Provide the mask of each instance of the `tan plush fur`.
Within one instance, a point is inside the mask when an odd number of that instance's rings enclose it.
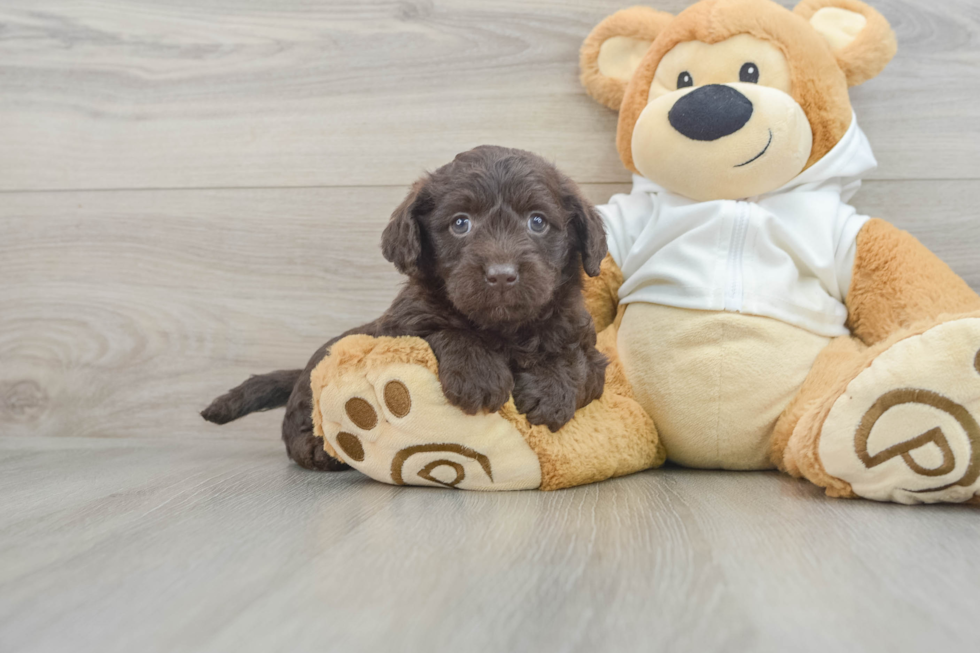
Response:
[[[980,296],[913,237],[880,220],[870,220],[859,234],[850,290],[846,302],[852,335],[818,343],[791,382],[776,380],[785,396],[768,403],[778,405],[766,422],[772,438],[761,447],[763,462],[823,487],[830,496],[855,497],[865,478],[843,470],[835,477],[826,470],[856,452],[854,428],[848,416],[836,430],[829,427],[849,398],[848,387],[872,387],[874,400],[896,388],[882,380],[879,394],[876,360],[888,359],[888,353],[910,352],[898,381],[915,383],[920,351],[903,346],[933,342],[927,338],[950,326],[968,335],[959,351],[937,351],[935,361],[952,364],[968,352],[971,370],[963,387],[972,387],[974,365],[980,373],[980,352],[976,354],[976,326],[958,319],[980,316]],[[847,89],[878,74],[895,53],[895,37],[883,16],[857,0],[805,0],[792,12],[769,0],[702,0],[675,17],[644,7],[634,7],[609,16],[588,36],[581,50],[582,83],[599,102],[621,110],[616,143],[625,166],[635,172],[631,139],[638,117],[647,105],[651,81],[661,59],[678,44],[696,40],[712,45],[740,34],[775,45],[790,67],[791,96],[802,107],[813,131],[813,148],[807,167],[823,157],[849,128],[852,115]],[[607,255],[596,278],[583,278],[583,296],[598,333],[597,347],[609,358],[604,396],[579,411],[558,433],[528,423],[510,400],[493,419],[509,433],[506,448],[518,444],[533,464],[535,455],[540,465],[540,489],[550,490],[588,483],[659,466],[667,456],[655,424],[636,398],[644,399],[643,374],[636,375],[640,392],[633,392],[623,361],[630,365],[628,346],[619,351],[620,328],[625,339],[631,326],[630,307],[617,305],[624,274]],[[436,376],[439,365],[425,341],[413,338],[377,339],[354,335],[339,342],[312,374],[315,430],[322,435],[321,390],[339,377],[376,376],[389,366],[413,364]],[[603,43],[614,37],[634,38],[617,51],[628,64],[603,70],[625,71],[635,62],[644,40],[652,43],[628,82],[603,75],[599,62]],[[672,357],[684,364],[698,365],[701,342],[667,345],[671,349],[652,358],[662,361]],[[466,427],[482,423],[461,414],[443,421],[469,420],[433,435],[440,442],[466,446]],[[827,11],[829,41],[809,22],[824,7],[861,15]],[[719,339],[716,358],[728,360],[736,350],[729,333]],[[796,342],[792,337],[767,347],[774,357]],[[656,323],[657,333],[669,336],[677,321],[669,319]],[[705,395],[702,386],[683,390],[695,404]],[[420,412],[423,435],[439,421]],[[445,413],[444,397],[437,393],[429,405]],[[732,313],[724,318],[744,321],[751,332],[753,320]],[[661,419],[664,437],[671,447],[669,420]],[[821,460],[821,436],[831,452]],[[632,326],[643,324],[643,311],[637,311]],[[398,430],[397,418],[384,427]],[[645,371],[657,363],[643,359]],[[327,416],[336,424],[344,415]],[[947,374],[948,367],[939,366],[940,376]],[[963,404],[975,409],[969,396]],[[761,357],[752,351],[749,362]]]
[[[811,480],[833,496],[856,497],[850,484],[828,473],[820,457],[820,438],[826,420],[850,384],[894,346],[916,342],[933,328],[966,317],[980,315],[980,297],[946,265],[911,236],[880,220],[871,220],[860,232],[850,290],[846,303],[853,336],[835,339],[819,353],[800,389],[776,422],[770,445],[771,462],[781,470]],[[622,95],[616,145],[625,167],[639,174],[632,147],[637,121],[650,102],[650,87],[661,61],[681,44],[695,41],[713,45],[743,34],[774,45],[790,67],[790,95],[802,108],[812,129],[813,146],[806,168],[820,160],[837,144],[850,125],[852,112],[847,88],[865,82],[880,73],[896,53],[896,38],[884,16],[858,0],[803,0],[792,12],[768,0],[701,0],[662,25]],[[622,17],[611,17],[591,34],[585,47],[594,61],[604,39],[628,34]],[[604,92],[606,85],[595,65],[587,71],[583,56],[583,81],[591,94],[610,107],[620,92]],[[590,306],[603,325],[613,314],[612,308],[601,309],[601,302],[613,288],[595,284],[588,289]],[[629,307],[620,307],[612,319],[617,329]],[[949,355],[951,365],[965,353],[936,351],[937,356]],[[915,363],[903,371],[915,386]],[[829,440],[832,452],[839,440]],[[832,432],[847,437],[846,429]],[[894,388],[882,387],[882,395]]]
[[[856,0],[803,0],[793,11],[809,21],[816,12],[827,7],[839,8],[862,15],[868,22],[855,40],[843,49],[833,52],[847,79],[850,86],[857,86],[877,76],[893,58],[897,51],[897,39],[887,20],[878,11],[864,3]]]
[[[873,219],[866,224],[859,235],[851,287],[846,303],[849,311],[848,325],[855,337],[838,338],[820,354],[798,395],[780,418],[773,441],[772,460],[779,468],[796,476],[802,476],[828,490],[831,496],[849,497],[855,496],[847,484],[827,474],[819,460],[818,450],[820,430],[834,403],[851,381],[883,352],[896,343],[920,334],[947,320],[980,315],[980,297],[943,262],[909,234],[879,219]]]
[[[818,454],[821,427],[834,404],[855,377],[870,366],[880,354],[902,340],[920,335],[937,325],[952,319],[980,316],[980,298],[940,260],[908,234],[879,219],[867,222],[859,237],[854,272],[848,304],[852,317],[860,316],[860,326],[854,326],[856,336],[837,338],[820,353],[798,394],[777,421],[772,441],[771,460],[782,471],[804,478],[825,489],[831,497],[856,498],[849,484],[828,474],[824,469]],[[621,275],[612,260],[604,262],[605,287],[621,285]],[[600,346],[607,355],[616,353],[600,339]],[[621,321],[625,307],[620,307],[616,322]],[[592,295],[595,300],[606,293],[597,291]],[[621,383],[629,385],[624,376]]]
[[[789,11],[769,0],[702,0],[679,14],[659,35],[628,86],[621,106],[617,137],[617,147],[624,165],[635,172],[631,142],[633,129],[640,114],[647,104],[650,85],[660,61],[666,53],[682,42],[693,40],[716,43],[740,34],[746,34],[773,43],[784,55],[791,66],[792,96],[801,106],[809,119],[813,133],[813,146],[807,168],[823,157],[840,139],[849,127],[852,113],[847,79],[830,47],[802,16]]]
[[[792,475],[805,478],[817,485],[826,488],[828,496],[851,498],[857,497],[847,483],[826,473],[818,455],[820,431],[834,404],[855,377],[870,366],[882,353],[903,340],[921,335],[930,329],[951,319],[979,317],[980,311],[958,315],[954,318],[948,316],[920,321],[913,327],[898,330],[870,347],[855,338],[846,337],[838,338],[820,355],[798,395],[777,424],[777,433],[773,443],[772,458],[778,468]]]
[[[602,43],[611,37],[620,36],[653,42],[661,30],[673,19],[672,15],[642,6],[635,6],[615,13],[605,19],[594,29],[583,43],[580,53],[580,80],[591,96],[599,102],[614,110],[618,110],[622,101],[626,86],[625,81],[604,76],[599,69],[599,57]]]
[[[826,474],[816,454],[816,436],[832,402],[827,402],[830,397],[837,397],[845,388],[847,383],[863,369],[869,361],[865,354],[867,349],[860,341],[849,337],[836,338],[821,352],[798,394],[784,411],[776,425],[771,446],[771,458],[774,465],[781,470],[798,477],[804,476],[822,487],[828,488],[833,487],[838,496],[849,496],[850,488]],[[787,446],[795,432],[797,437],[792,455],[787,455]]]
[[[616,265],[611,256],[607,254],[602,262],[600,275],[596,277],[589,277],[583,274],[583,297],[587,308],[593,318],[597,332],[601,332],[615,321],[618,301],[618,292],[623,282],[623,274]]]
[[[639,404],[652,416],[671,461],[687,467],[736,470],[755,470],[771,468],[769,455],[773,431],[785,407],[789,404],[830,339],[807,332],[779,320],[732,312],[696,310],[642,303],[628,304],[620,330],[618,351]]]
[[[941,260],[909,234],[880,219],[873,219],[864,226],[858,238],[858,246],[850,289],[846,302],[849,316],[848,328],[867,344],[876,343],[903,329],[909,328],[921,322],[932,323],[942,314],[957,315],[980,310],[980,297]]]
[[[855,0],[804,0],[793,13],[769,0],[702,0],[668,21],[670,15],[639,7],[617,12],[598,25],[584,42],[580,58],[582,82],[592,96],[605,105],[620,110],[617,147],[624,165],[635,173],[631,142],[633,129],[640,114],[647,105],[651,81],[663,56],[681,42],[696,40],[712,44],[743,33],[774,44],[789,61],[792,71],[792,95],[805,111],[813,130],[813,146],[807,168],[819,160],[837,143],[850,125],[852,111],[847,89],[877,75],[894,56],[897,46],[894,34],[885,18],[871,7]],[[602,42],[614,36],[646,38],[657,36],[625,89],[622,81],[603,77],[597,63]],[[807,21],[823,7],[836,7],[861,14],[868,20],[865,28],[851,44],[836,53]]]

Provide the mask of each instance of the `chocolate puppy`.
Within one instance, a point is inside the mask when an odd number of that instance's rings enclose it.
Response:
[[[324,452],[321,440],[312,434],[310,373],[338,339],[354,333],[382,336],[410,335],[425,338],[437,358],[442,387],[448,400],[469,414],[500,409],[512,393],[517,408],[533,424],[545,424],[554,432],[570,420],[576,410],[602,395],[606,358],[595,349],[596,333],[581,296],[581,271],[596,277],[607,248],[603,225],[594,207],[581,194],[573,182],[542,158],[526,151],[485,145],[458,155],[452,162],[417,181],[393,215],[382,236],[383,255],[409,279],[386,313],[376,320],[332,339],[316,352],[304,370],[281,371],[254,377],[214,401],[201,416],[220,425],[257,410],[266,410],[287,404],[282,433],[290,459],[310,469],[340,469],[346,467]]]

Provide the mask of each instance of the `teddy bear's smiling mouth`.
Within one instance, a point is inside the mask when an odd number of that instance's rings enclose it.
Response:
[[[773,134],[770,128],[769,133],[769,140],[766,145],[761,152],[751,159],[741,164],[735,165],[736,168],[745,166],[757,160],[765,154],[769,148],[773,140]]]

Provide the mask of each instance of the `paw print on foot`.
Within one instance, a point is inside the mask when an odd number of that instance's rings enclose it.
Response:
[[[819,448],[821,460],[827,472],[850,483],[855,493],[866,498],[906,503],[961,502],[980,494],[980,318],[951,321],[899,342],[880,354],[873,363],[849,384],[844,394],[836,401],[823,426]]]
[[[483,481],[493,483],[492,465],[486,456],[467,447],[452,443],[435,443],[411,446],[401,450],[393,457],[390,471],[392,482],[398,485],[405,485],[406,465],[414,454],[434,454],[438,458],[426,462],[419,470],[412,470],[416,476],[426,481],[447,487],[457,487],[467,478],[467,460],[476,461],[479,465],[477,473],[482,473]],[[344,413],[357,429],[371,436],[379,424],[378,414],[369,401],[361,397],[352,397],[345,402]],[[411,410],[411,395],[405,384],[399,380],[391,380],[384,384],[383,405],[394,418],[406,418]],[[363,463],[366,457],[365,450],[358,435],[349,431],[339,431],[336,436],[337,446],[344,456],[357,463]],[[462,462],[453,459],[460,457],[467,459]],[[414,460],[415,466],[423,463]]]
[[[399,341],[412,339],[383,339],[355,340],[354,345],[370,348],[368,354],[350,358],[345,339],[335,345],[331,355],[314,372],[314,406],[325,441],[344,462],[376,480],[392,484],[479,490],[535,489],[541,482],[540,462],[516,427],[497,413],[468,416],[446,400],[432,365],[428,366],[406,361],[410,352],[398,350]]]

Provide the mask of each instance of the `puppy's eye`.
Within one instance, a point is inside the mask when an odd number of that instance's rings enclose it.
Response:
[[[454,218],[450,226],[450,230],[454,235],[461,236],[465,235],[470,232],[472,226],[470,218],[464,214],[457,214]]]
[[[680,73],[677,80],[677,88],[679,89],[688,87],[692,87],[694,83],[692,77],[690,73],[685,71]]]
[[[759,77],[759,69],[755,63],[744,63],[740,70],[740,81],[746,83],[758,83]]]
[[[542,234],[550,227],[544,217],[539,214],[533,214],[528,221],[528,230],[535,234]]]

